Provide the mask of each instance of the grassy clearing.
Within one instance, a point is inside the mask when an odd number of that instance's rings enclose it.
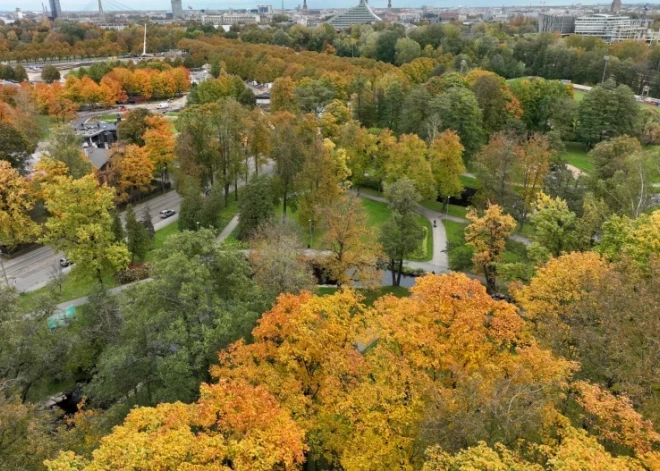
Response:
[[[386,221],[390,219],[392,213],[387,204],[363,198],[361,202],[367,213],[368,217],[368,221],[367,223],[370,228],[379,230]]]
[[[479,188],[478,180],[475,178],[471,176],[461,175],[460,180],[464,187],[467,187],[477,189]]]
[[[449,265],[451,270],[467,272],[474,272],[472,261],[473,248],[465,244],[465,237],[464,232],[467,224],[444,220],[443,222],[447,234]],[[529,266],[532,262],[528,259],[525,245],[519,242],[508,239],[506,246],[506,250],[503,255],[502,262],[512,264],[518,263]]]
[[[357,289],[358,292],[364,296],[363,303],[368,306],[371,306],[379,298],[387,294],[389,294],[401,298],[410,296],[410,292],[408,288],[402,287],[385,286],[373,290]],[[315,290],[315,294],[319,296],[327,296],[336,293],[338,289],[335,287],[319,287]]]
[[[429,261],[433,258],[433,247],[432,226],[430,221],[423,216],[420,215],[418,220],[424,231],[424,237],[419,248],[413,253],[406,257],[407,260],[422,262]]]
[[[71,273],[64,278],[61,289],[55,288],[58,295],[58,302],[63,302],[87,296],[93,292],[97,282],[96,278],[76,276],[76,273]],[[21,302],[27,305],[37,297],[49,293],[50,287],[47,286],[28,293],[21,293],[20,298]],[[113,276],[107,274],[103,279],[104,286],[109,289],[118,285]]]
[[[587,92],[586,92],[579,90],[573,90],[573,97],[574,101],[579,102],[581,102],[584,98]]]
[[[591,159],[585,150],[583,144],[574,142],[566,142],[566,149],[560,156],[563,160],[581,170],[588,173],[593,171],[594,167]]]
[[[437,201],[431,200],[424,200],[421,205],[429,209],[440,213],[462,218],[465,219],[468,211],[468,208],[461,206],[450,204],[445,210],[443,203]]]

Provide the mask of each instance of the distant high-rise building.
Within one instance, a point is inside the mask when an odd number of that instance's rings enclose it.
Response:
[[[390,9],[392,8],[392,4],[391,0],[388,0],[388,4],[387,8]]]
[[[307,0],[303,0],[303,4],[302,9],[303,12],[307,12],[308,11]]]
[[[171,2],[172,14],[174,18],[183,18],[182,0],[171,0]]]
[[[539,13],[537,19],[537,29],[539,33],[546,32],[558,32],[564,35],[575,33],[575,16],[567,15],[551,15]]]
[[[621,0],[613,0],[612,2],[611,9],[611,13],[614,14],[619,14],[621,11]]]
[[[608,43],[630,39],[642,41],[649,41],[647,28],[641,25],[641,21],[637,19],[632,19],[628,17],[605,14],[595,14],[586,16],[578,17],[575,21],[575,34],[585,36],[599,37]]]
[[[61,14],[61,10],[60,1],[58,0],[49,0],[50,8],[50,18],[54,19],[59,17]]]
[[[349,9],[331,18],[328,23],[337,29],[342,29],[347,28],[354,24],[359,24],[381,22],[381,18],[377,16],[369,6],[365,0],[360,0],[358,6]]]

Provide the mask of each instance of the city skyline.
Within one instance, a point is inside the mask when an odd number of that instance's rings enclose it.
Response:
[[[494,8],[503,7],[550,7],[571,6],[564,0],[531,1],[527,0],[505,0],[495,3],[484,0],[459,0],[446,2],[417,0],[403,0],[399,3],[395,0],[392,5],[395,8],[419,8],[424,5],[438,8],[479,7],[490,7]],[[184,11],[190,6],[195,10],[206,9],[210,10],[245,9],[256,8],[256,4],[271,4],[275,10],[281,8],[282,2],[266,2],[235,0],[214,1],[196,0],[183,1]],[[0,0],[0,10],[11,11],[18,7],[25,11],[42,11],[42,0]],[[95,11],[98,0],[62,0],[62,11]],[[338,8],[349,8],[357,5],[357,0],[338,0],[331,2],[320,0],[308,0],[307,4],[309,9]],[[170,2],[166,0],[146,0],[140,3],[140,10],[170,10]],[[293,9],[303,4],[303,0],[284,0],[284,9]],[[373,0],[368,3],[375,8],[387,8],[387,0]],[[586,5],[606,5],[602,0],[584,0],[579,4]],[[126,2],[118,2],[126,5]]]

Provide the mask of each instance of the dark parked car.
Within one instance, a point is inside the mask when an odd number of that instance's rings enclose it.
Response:
[[[175,211],[170,209],[167,209],[160,211],[160,217],[161,219],[165,219],[175,214]]]
[[[67,267],[71,265],[71,262],[66,258],[60,258],[59,261],[60,266],[63,267]]]

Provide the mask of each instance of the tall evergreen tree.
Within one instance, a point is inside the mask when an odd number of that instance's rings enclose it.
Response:
[[[242,197],[239,201],[239,238],[244,239],[249,238],[256,229],[266,221],[274,216],[275,211],[273,190],[271,178],[262,175],[260,176],[254,176],[244,188]]]
[[[133,262],[137,259],[142,259],[146,254],[150,245],[150,240],[146,228],[141,223],[137,221],[133,207],[129,205],[126,211],[126,224],[127,246],[131,256],[131,262]]]
[[[111,229],[113,236],[114,242],[123,242],[125,238],[125,234],[123,226],[118,212],[114,211],[112,215],[112,224]]]

